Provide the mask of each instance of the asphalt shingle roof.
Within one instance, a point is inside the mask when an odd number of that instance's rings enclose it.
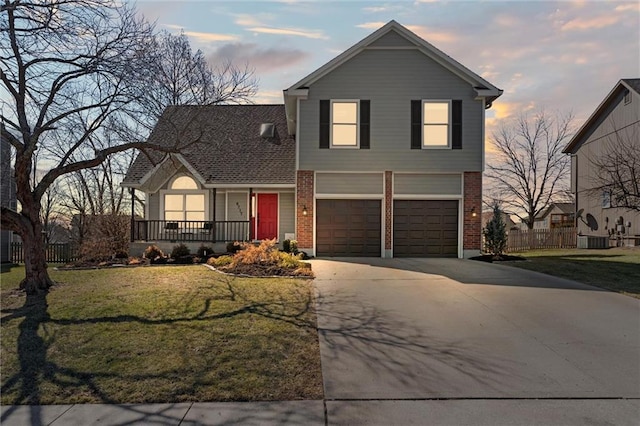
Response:
[[[148,139],[148,143],[172,148],[176,147],[185,159],[205,180],[209,184],[295,184],[295,138],[288,135],[284,105],[215,105],[211,106],[169,106],[163,113]],[[139,154],[123,180],[123,184],[136,184],[157,164],[168,154],[148,149],[148,152]],[[275,134],[273,138],[264,139],[260,135],[260,127],[261,123],[275,123]]]

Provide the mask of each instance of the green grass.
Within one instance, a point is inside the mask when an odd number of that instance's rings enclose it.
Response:
[[[640,248],[613,248],[604,250],[569,249],[537,250],[520,253],[514,253],[526,258],[527,262],[508,262],[513,266],[545,273],[622,293],[633,297],[640,298]]]
[[[47,296],[48,308],[36,304],[24,308],[25,296],[15,290],[24,272],[22,267],[1,274],[0,301],[2,309],[1,358],[2,404],[136,403],[194,401],[319,399],[323,396],[313,294],[310,282],[302,280],[233,278],[220,275],[202,266],[174,266],[76,271],[51,271],[52,278],[58,283]]]

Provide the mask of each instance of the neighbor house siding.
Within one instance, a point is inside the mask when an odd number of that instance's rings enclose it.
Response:
[[[226,220],[226,205],[225,203],[226,199],[226,195],[224,191],[217,190],[215,200],[216,200],[215,205],[215,217],[216,221],[222,221]]]
[[[581,211],[580,217],[577,221],[577,231],[586,235],[598,235],[605,236],[614,228],[616,220],[622,217],[624,224],[631,222],[630,234],[640,234],[640,214],[621,208],[602,208],[602,192],[592,190],[597,184],[594,178],[598,173],[597,168],[593,163],[594,159],[601,158],[605,155],[610,144],[615,144],[618,136],[628,142],[633,141],[640,147],[638,140],[640,133],[640,96],[632,91],[632,102],[625,105],[622,92],[618,94],[609,107],[595,124],[591,132],[585,136],[585,140],[579,147],[575,154],[576,170],[572,170],[577,176],[577,211]],[[588,227],[586,221],[596,225],[593,229]],[[619,129],[617,136],[614,130]],[[587,215],[591,216],[587,221]]]
[[[370,44],[370,46],[375,47],[410,47],[415,45],[405,38],[394,31],[391,31],[386,34],[377,40]]]
[[[436,174],[400,174],[396,173],[394,176],[394,195],[462,195],[462,175]]]
[[[472,86],[416,49],[371,49],[362,52],[310,85],[308,99],[300,101],[299,169],[322,171],[362,171],[377,170],[447,172],[481,171],[483,156],[483,102],[474,100],[475,95]],[[460,99],[463,111],[462,150],[432,149],[410,150],[411,100],[417,99],[446,100]],[[319,149],[319,105],[321,99],[370,99],[370,149]]]

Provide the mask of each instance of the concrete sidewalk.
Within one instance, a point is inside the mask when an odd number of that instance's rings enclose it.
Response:
[[[100,425],[105,426],[128,425],[244,425],[248,426],[295,425],[381,425],[448,425],[457,426],[472,425],[476,426],[563,425],[569,426],[600,425],[636,426],[640,415],[640,400],[504,400],[480,400],[386,400],[364,401],[293,401],[289,402],[148,404],[142,405],[98,405],[92,404],[48,406],[22,406],[2,407],[2,425],[11,426],[43,425],[78,426]]]

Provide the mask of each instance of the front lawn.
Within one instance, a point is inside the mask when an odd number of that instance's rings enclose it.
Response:
[[[193,401],[322,399],[323,395],[313,291],[309,281],[284,278],[257,279],[222,276],[202,266],[173,266],[75,271],[51,271],[52,278],[60,284],[53,288],[47,298],[48,307],[36,299],[30,306],[25,306],[25,295],[14,290],[25,272],[22,267],[1,274],[1,404],[139,403]]]
[[[612,248],[603,250],[593,249],[571,249],[533,250],[518,254],[528,260],[508,263],[513,266],[536,271],[596,286],[629,295],[640,299],[640,248]]]

